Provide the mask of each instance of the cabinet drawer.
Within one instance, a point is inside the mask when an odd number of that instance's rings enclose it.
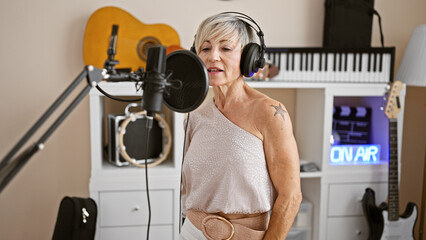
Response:
[[[328,218],[327,223],[327,240],[364,240],[368,238],[368,226],[366,221],[364,217],[331,217],[333,218]]]
[[[100,227],[113,226],[134,226],[147,225],[148,219],[148,208],[146,195],[146,191],[124,191],[120,192],[100,192]],[[166,190],[152,190],[149,192],[150,196],[151,212],[151,224],[173,224],[174,209],[173,192],[172,188]]]
[[[366,188],[371,188],[375,191],[376,201],[377,206],[386,199],[387,193],[387,183],[358,183],[354,184],[329,184],[328,216],[363,216],[362,203],[362,198],[364,194]]]
[[[105,240],[118,240],[122,239],[129,240],[137,240],[146,239],[146,233],[147,227],[109,227],[100,229],[100,239]],[[173,233],[173,225],[163,225],[159,226],[150,226],[150,239],[165,239],[170,240],[175,239]]]

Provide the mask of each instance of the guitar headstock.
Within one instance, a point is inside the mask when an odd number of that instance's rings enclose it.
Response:
[[[396,119],[398,114],[401,110],[401,106],[399,96],[403,86],[401,81],[394,81],[388,93],[387,104],[386,102],[385,111],[385,115],[390,119]]]

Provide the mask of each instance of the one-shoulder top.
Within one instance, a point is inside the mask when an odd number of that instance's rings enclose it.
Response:
[[[186,211],[190,209],[209,213],[222,212],[226,214],[249,214],[266,212],[271,209],[276,196],[276,192],[270,178],[267,167],[262,140],[233,123],[223,115],[211,100],[190,114],[187,132],[187,139],[182,172],[182,202],[183,214],[186,215]]]

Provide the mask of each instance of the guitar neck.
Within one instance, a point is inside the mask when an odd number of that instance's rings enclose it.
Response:
[[[399,218],[399,206],[398,173],[398,161],[397,126],[397,119],[389,119],[389,156],[388,191],[389,196],[388,203],[388,213],[389,211],[388,220],[391,221],[397,221]]]

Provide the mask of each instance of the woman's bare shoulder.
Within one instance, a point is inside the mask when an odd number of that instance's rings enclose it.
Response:
[[[263,120],[269,119],[273,119],[274,116],[279,116],[282,118],[286,118],[287,112],[285,105],[281,102],[270,97],[263,93],[259,92],[250,106],[259,114],[258,118],[260,118]]]
[[[255,121],[256,128],[264,137],[267,132],[271,133],[272,132],[280,131],[286,129],[291,130],[292,126],[291,122],[290,117],[284,103],[270,97],[262,93],[262,94],[255,97],[251,104],[249,104],[252,112],[252,116]]]

